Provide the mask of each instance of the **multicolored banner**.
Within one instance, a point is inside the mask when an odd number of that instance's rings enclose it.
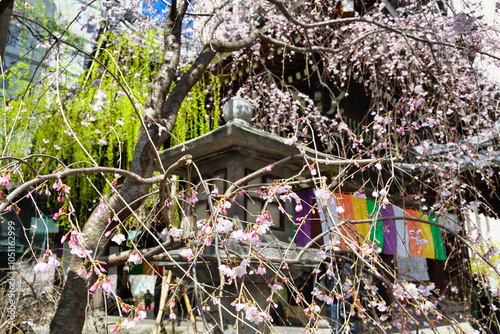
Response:
[[[383,206],[370,199],[360,199],[352,194],[344,193],[335,193],[335,199],[327,200],[327,207],[320,207],[320,217],[325,230],[328,226],[338,225],[343,238],[339,238],[341,242],[341,248],[348,249],[347,245],[342,239],[348,240],[350,244],[355,243],[361,244],[367,239],[376,242],[381,249],[383,254],[394,255],[401,257],[422,257],[440,260],[447,260],[439,227],[429,224],[412,220],[407,218],[414,218],[438,222],[437,216],[425,215],[421,212],[411,209],[404,209],[388,204]],[[379,218],[390,217],[407,217],[402,219],[386,219],[368,223],[346,224],[339,224],[339,220],[364,220],[371,219],[375,217]]]
[[[162,273],[163,271],[163,266],[157,266],[153,264],[155,263],[148,263],[144,262],[138,265],[132,265],[129,272],[130,275],[153,275],[153,274],[157,275]]]

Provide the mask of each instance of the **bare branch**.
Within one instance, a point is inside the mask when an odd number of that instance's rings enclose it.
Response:
[[[182,247],[186,245],[190,238],[168,238],[170,239],[157,246],[145,249],[139,250],[142,255],[143,261],[152,261],[156,255],[173,249],[177,249]],[[102,261],[106,262],[109,267],[117,266],[126,263],[131,254],[135,251],[133,250],[129,250],[119,253],[113,254],[109,256],[100,257],[98,261]]]
[[[32,165],[25,161],[25,159],[18,158],[14,157],[0,157],[0,161],[5,160],[14,160],[20,163],[25,165],[26,166],[36,175],[38,175],[38,173]],[[7,166],[4,168],[8,168],[8,166]]]
[[[304,159],[308,161],[323,165],[340,167],[353,165],[359,166],[363,166],[373,164],[378,162],[383,163],[387,163],[396,162],[398,159],[370,159],[348,160],[339,160],[319,159],[304,155],[299,154],[290,156],[270,165],[272,169],[276,169],[299,160]],[[229,187],[225,193],[225,197],[229,197],[233,191],[239,187],[239,186],[249,182],[261,176],[269,173],[268,168],[270,166],[266,166],[242,178],[234,183]]]
[[[107,167],[93,167],[72,169],[46,175],[38,175],[33,179],[24,183],[11,192],[0,205],[0,212],[4,211],[7,207],[13,203],[14,199],[20,195],[26,190],[33,186],[46,181],[60,179],[72,175],[86,175],[99,173],[118,174],[131,179],[138,183],[143,184],[150,185],[158,183],[165,179],[177,168],[185,164],[190,164],[192,157],[189,155],[185,155],[174,164],[162,175],[149,178],[144,178],[132,172],[122,169]]]

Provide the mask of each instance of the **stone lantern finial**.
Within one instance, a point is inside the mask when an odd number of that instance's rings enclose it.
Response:
[[[229,100],[223,107],[223,116],[224,120],[228,123],[239,123],[245,125],[250,125],[251,120],[253,115],[253,109],[251,104],[248,100],[238,97],[234,97]]]

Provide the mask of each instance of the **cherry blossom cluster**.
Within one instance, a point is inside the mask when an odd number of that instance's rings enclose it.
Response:
[[[426,286],[422,285],[417,286],[415,283],[404,282],[400,284],[394,284],[392,288],[394,297],[402,301],[414,303],[417,307],[416,311],[418,315],[420,311],[427,312],[431,311],[437,314],[439,314],[435,303],[428,299],[431,295],[433,290],[435,289],[435,284],[431,283]]]
[[[132,329],[139,325],[139,322],[144,319],[146,319],[147,315],[146,311],[140,310],[135,307],[131,307],[129,304],[121,303],[121,308],[123,312],[128,313],[130,312],[130,315],[126,318],[120,317],[117,323],[109,332],[120,332],[122,328],[128,329]]]
[[[272,82],[266,83],[265,78],[253,78],[236,92],[236,95],[244,97],[252,103],[254,109],[253,124],[258,128],[275,134],[286,135],[292,128],[295,132],[303,128],[303,124],[310,124],[313,120],[314,127],[320,137],[325,136],[325,128],[326,118],[319,113],[313,100],[303,93],[292,90],[283,90],[276,84]],[[289,145],[297,141],[297,137],[291,136],[285,143]],[[307,126],[305,130],[307,134]]]
[[[60,265],[60,261],[54,256],[50,250],[47,250],[39,261],[34,267],[34,272],[37,273],[46,273],[50,270],[56,269],[61,266]]]
[[[0,186],[3,186],[7,188],[7,190],[10,190],[12,188],[12,184],[10,176],[10,174],[5,174],[2,176],[0,176]]]
[[[453,24],[453,30],[458,34],[467,34],[471,32],[474,27],[476,22],[476,18],[473,15],[464,13],[465,12],[460,12],[455,16]]]
[[[238,266],[232,267],[228,265],[221,265],[219,266],[219,270],[226,276],[230,279],[230,282],[236,278],[240,278],[245,275],[247,274],[247,267],[250,261],[246,260],[242,260],[240,264]]]
[[[428,244],[428,240],[424,238],[423,237],[421,234],[421,229],[417,229],[419,230],[410,230],[408,231],[411,237],[411,239],[415,240],[418,247],[422,247]]]
[[[252,0],[243,2],[235,0],[226,1],[218,0],[216,1],[196,1],[191,9],[195,12],[200,12],[208,14],[203,19],[194,21],[192,28],[194,36],[199,43],[205,43],[215,38],[223,40],[235,40],[239,38],[245,38],[249,33],[252,27],[255,27],[258,23],[260,8],[270,8],[269,4],[261,0]]]
[[[237,312],[244,311],[245,313],[245,319],[252,323],[257,325],[265,321],[272,321],[271,316],[265,311],[259,311],[259,309],[256,305],[251,302],[235,302],[231,303],[235,308]]]
[[[85,240],[84,236],[76,227],[72,227],[69,232],[64,235],[61,239],[61,245],[65,242],[69,236],[68,246],[70,247],[71,253],[83,259],[86,258],[87,253],[91,251],[86,249]]]
[[[101,275],[99,275],[99,276],[94,284],[90,287],[89,291],[93,293],[97,290],[100,289],[108,293],[111,291],[111,287],[115,285],[115,283],[105,275],[103,274]]]
[[[56,180],[53,185],[53,189],[59,192],[58,199],[59,202],[64,202],[65,200],[65,196],[69,194],[71,189],[70,187],[64,184],[59,180]],[[50,194],[47,189],[46,194]]]
[[[183,231],[182,229],[178,229],[177,227],[173,226],[172,226],[168,229],[169,230],[165,229],[160,233],[168,237],[169,236],[175,238],[180,238]]]

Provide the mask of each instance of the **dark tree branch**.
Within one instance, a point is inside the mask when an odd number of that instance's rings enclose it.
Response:
[[[72,169],[46,175],[39,175],[33,179],[24,183],[11,192],[0,205],[0,212],[4,211],[8,205],[11,205],[14,199],[20,195],[26,190],[35,185],[51,180],[57,180],[72,175],[86,175],[99,173],[118,174],[131,179],[138,183],[148,185],[155,184],[167,179],[173,170],[185,164],[191,163],[192,156],[188,155],[185,155],[167,170],[164,174],[154,177],[148,178],[144,178],[132,172],[122,169],[107,167],[96,167]],[[26,164],[23,159],[14,159]],[[36,173],[35,169],[31,168]]]
[[[222,42],[217,40],[213,40],[206,44],[191,67],[181,78],[171,92],[162,110],[162,117],[168,133],[172,133],[177,114],[184,99],[191,89],[201,78],[203,74],[217,53],[222,52],[232,52],[248,46],[258,38],[259,30],[254,30],[247,38],[232,42]],[[165,136],[160,139],[157,145],[161,145],[169,138]]]
[[[146,109],[151,108],[155,113],[159,113],[174,80],[179,64],[181,45],[181,32],[183,18],[188,6],[188,1],[182,0],[179,8],[177,8],[177,1],[173,0],[165,22],[164,31],[164,47],[163,58],[155,79],[149,91],[145,106]]]
[[[102,240],[103,232],[107,229],[111,229],[119,223],[113,220],[107,220],[117,212],[118,221],[124,221],[133,214],[134,210],[138,208],[144,201],[136,198],[145,198],[144,195],[148,192],[150,185],[146,184],[127,178],[118,194],[114,193],[106,204],[106,209],[109,213],[101,216],[96,214],[96,210],[90,215],[83,228],[83,232],[86,238],[86,248],[94,253],[100,248],[105,249],[109,241],[108,239]],[[85,315],[86,301],[88,297],[87,286],[88,282],[85,278],[78,275],[78,271],[82,264],[82,259],[72,255],[67,280],[55,315],[51,323],[51,333],[76,333],[81,332],[85,321]],[[167,178],[174,170],[190,160],[183,157],[166,171],[163,177]],[[146,176],[151,176],[154,170],[154,164],[151,166],[147,166]],[[71,317],[72,321],[68,326],[67,319]]]
[[[169,250],[181,248],[187,244],[189,239],[187,238],[171,238],[160,245],[150,248],[138,251],[142,254],[143,261],[152,261],[155,256],[161,253],[168,252]],[[107,263],[108,267],[112,267],[124,264],[126,263],[133,250],[126,251],[108,256],[100,257],[98,261],[103,261]]]
[[[1,0],[0,3],[0,15],[3,15],[5,11],[8,7],[12,7],[14,2],[13,0]]]
[[[9,29],[11,18],[13,8],[14,0],[1,0],[0,3],[0,53],[1,61],[3,62],[5,51],[6,46],[8,39],[9,33]]]

